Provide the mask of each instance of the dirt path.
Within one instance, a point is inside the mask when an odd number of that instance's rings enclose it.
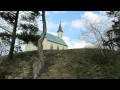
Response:
[[[38,79],[60,79],[64,78],[65,75],[67,75],[67,72],[64,67],[67,65],[67,61],[66,63],[62,57],[61,58],[57,58],[59,59],[55,61],[53,65],[49,67],[47,72],[43,73],[42,74]]]

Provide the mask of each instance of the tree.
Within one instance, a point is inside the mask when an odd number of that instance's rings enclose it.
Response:
[[[16,34],[17,27],[18,21],[19,11],[17,11],[14,18],[13,30],[12,35],[12,39],[10,47],[9,56],[8,55],[9,59],[13,59],[13,53],[15,44]]]
[[[105,46],[109,46],[109,48],[114,50],[116,46],[117,47],[119,51],[120,49],[120,11],[108,11],[107,13],[109,17],[111,17],[115,19],[111,22],[113,22],[112,29],[108,30],[106,33],[106,34],[108,38],[108,40],[106,40],[104,44]]]
[[[104,63],[107,63],[108,62],[106,53],[102,50],[106,48],[102,45],[104,42],[104,38],[102,30],[103,32],[102,28],[103,29],[102,25],[104,24],[100,22],[103,22],[101,20],[103,19],[99,20],[101,19],[97,20],[99,19],[94,19],[92,16],[92,18],[88,16],[85,16],[84,19],[84,27],[86,31],[87,29],[87,33],[88,31],[91,35],[92,33],[92,39],[93,37],[95,42],[95,39],[98,46],[98,48],[99,48],[101,53],[105,60]],[[94,20],[91,20],[92,19]],[[102,33],[101,34],[101,32],[102,32]]]
[[[43,27],[43,32],[38,41],[38,54],[39,58],[38,61],[33,64],[33,73],[34,79],[36,79],[40,73],[42,69],[44,66],[44,60],[45,62],[44,58],[45,60],[43,52],[43,47],[42,43],[46,35],[47,29],[46,24],[45,11],[42,11],[42,15]]]
[[[8,31],[5,33],[0,33],[0,36],[3,37],[3,36],[10,37],[11,41],[10,40],[10,45],[9,56],[8,54],[9,59],[13,59],[13,53],[15,46],[15,42],[16,38],[18,38],[26,42],[27,43],[31,41],[31,42],[35,42],[35,39],[33,39],[37,37],[34,37],[36,32],[38,31],[38,27],[35,21],[37,16],[39,15],[38,12],[39,11],[1,11],[0,14],[1,18],[3,18],[12,28],[13,26],[13,31],[11,30],[9,30],[2,26],[0,27],[3,29],[6,31]],[[16,33],[18,29],[19,30],[22,32],[18,34]],[[8,33],[8,32],[9,31],[13,32],[12,33]]]
[[[6,55],[9,50],[9,42],[6,40],[0,40],[0,56],[5,55]]]

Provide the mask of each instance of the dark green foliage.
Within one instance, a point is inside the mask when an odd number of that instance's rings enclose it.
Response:
[[[106,64],[105,59],[100,52],[98,52],[94,54],[91,56],[91,59],[94,63],[99,64]],[[99,58],[99,59],[98,60],[98,58]]]
[[[106,65],[111,64],[115,64],[116,61],[115,61],[118,56],[117,52],[110,50],[106,49],[102,51],[105,53],[106,53],[107,58],[107,62],[106,60],[100,52],[99,48],[98,50],[94,50],[94,51],[95,52],[90,54],[90,59],[91,59],[93,63],[97,64]]]
[[[24,32],[20,34],[17,34],[17,37],[21,40],[22,40],[26,43],[32,42],[33,44],[37,46],[37,44],[39,37],[38,35],[34,35],[30,33],[31,34],[29,34],[25,32]]]
[[[8,37],[9,39],[11,36],[11,34],[9,34],[6,32],[4,33],[0,33],[0,38],[1,36],[3,40],[4,39]]]
[[[13,39],[19,38],[19,39],[24,41],[26,43],[31,42],[35,45],[37,45],[38,36],[36,36],[36,32],[38,31],[38,26],[36,20],[36,18],[40,16],[40,15],[39,11],[0,11],[0,17],[4,19],[8,24],[9,26],[10,24],[13,28],[12,33],[0,33],[0,37],[2,37],[2,39],[7,40],[9,41],[10,44],[11,42],[10,46],[11,45],[9,54],[12,53],[13,53],[15,45],[13,43],[12,45],[13,41],[15,42]],[[21,30],[23,32],[19,34],[16,34],[17,30]],[[18,12],[18,17],[16,21],[16,16],[17,16],[16,12]],[[10,31],[3,28],[5,31],[6,32]],[[20,46],[16,47],[17,50],[19,48],[20,50]],[[13,40],[10,42],[10,38],[11,39]],[[12,56],[12,55],[13,54],[9,55]],[[16,26],[15,24],[16,22]]]
[[[22,15],[21,20],[30,21],[28,22],[33,22],[34,21],[36,17],[40,16],[40,15],[39,11],[28,11],[30,12],[30,16],[29,17],[25,17],[23,16]]]
[[[107,12],[108,15],[116,18],[117,18],[117,20],[113,20],[113,22],[112,29],[107,31],[106,34],[108,38],[108,40],[105,40],[103,45],[105,46],[109,46],[110,49],[115,49],[113,48],[118,47],[120,50],[120,12],[118,11],[111,11]]]
[[[109,16],[113,16],[118,17],[119,11],[107,11],[107,13]]]
[[[16,11],[2,11],[4,12],[0,12],[0,16],[6,20],[10,25],[13,25],[14,24],[15,16]]]
[[[26,31],[26,32],[31,30],[31,33],[34,33],[38,31],[38,29],[37,25],[27,24],[29,25],[24,24],[20,24],[20,25],[22,28],[22,30]]]

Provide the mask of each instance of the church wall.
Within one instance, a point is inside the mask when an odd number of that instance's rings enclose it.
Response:
[[[69,47],[65,46],[49,41],[45,38],[43,41],[43,50],[49,50],[52,43],[53,47],[54,48],[52,49],[57,50],[57,45],[59,48],[59,50],[63,50],[63,48],[66,49]],[[38,48],[31,43],[27,44],[26,45],[26,51],[38,50],[36,49]]]
[[[37,47],[31,43],[25,45],[26,49],[26,51],[38,50],[37,49]],[[46,37],[43,41],[43,45],[44,43],[43,48],[44,50],[46,48],[46,44],[45,44],[47,41]]]
[[[52,49],[57,50],[57,47],[59,47],[59,50],[63,50],[64,49],[62,48],[67,49],[67,46],[64,46],[53,42],[47,41],[46,47],[46,51],[48,49],[50,49],[52,43],[53,47],[54,48]]]
[[[24,51],[28,51],[37,50],[37,47],[35,46],[31,43],[27,44],[25,44],[25,45],[26,50]]]

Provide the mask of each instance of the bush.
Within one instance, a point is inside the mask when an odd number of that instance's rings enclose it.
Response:
[[[91,57],[92,62],[94,62],[96,64],[106,64],[107,63],[106,60],[103,55],[99,52],[92,54]]]
[[[101,65],[108,64],[115,64],[115,63],[117,60],[118,55],[117,52],[108,50],[103,50],[104,54],[105,54],[107,59],[106,60],[102,54],[101,54],[100,50],[98,51],[94,51],[96,52],[92,53],[90,59],[91,57],[92,62],[94,62],[96,64],[103,64]]]

